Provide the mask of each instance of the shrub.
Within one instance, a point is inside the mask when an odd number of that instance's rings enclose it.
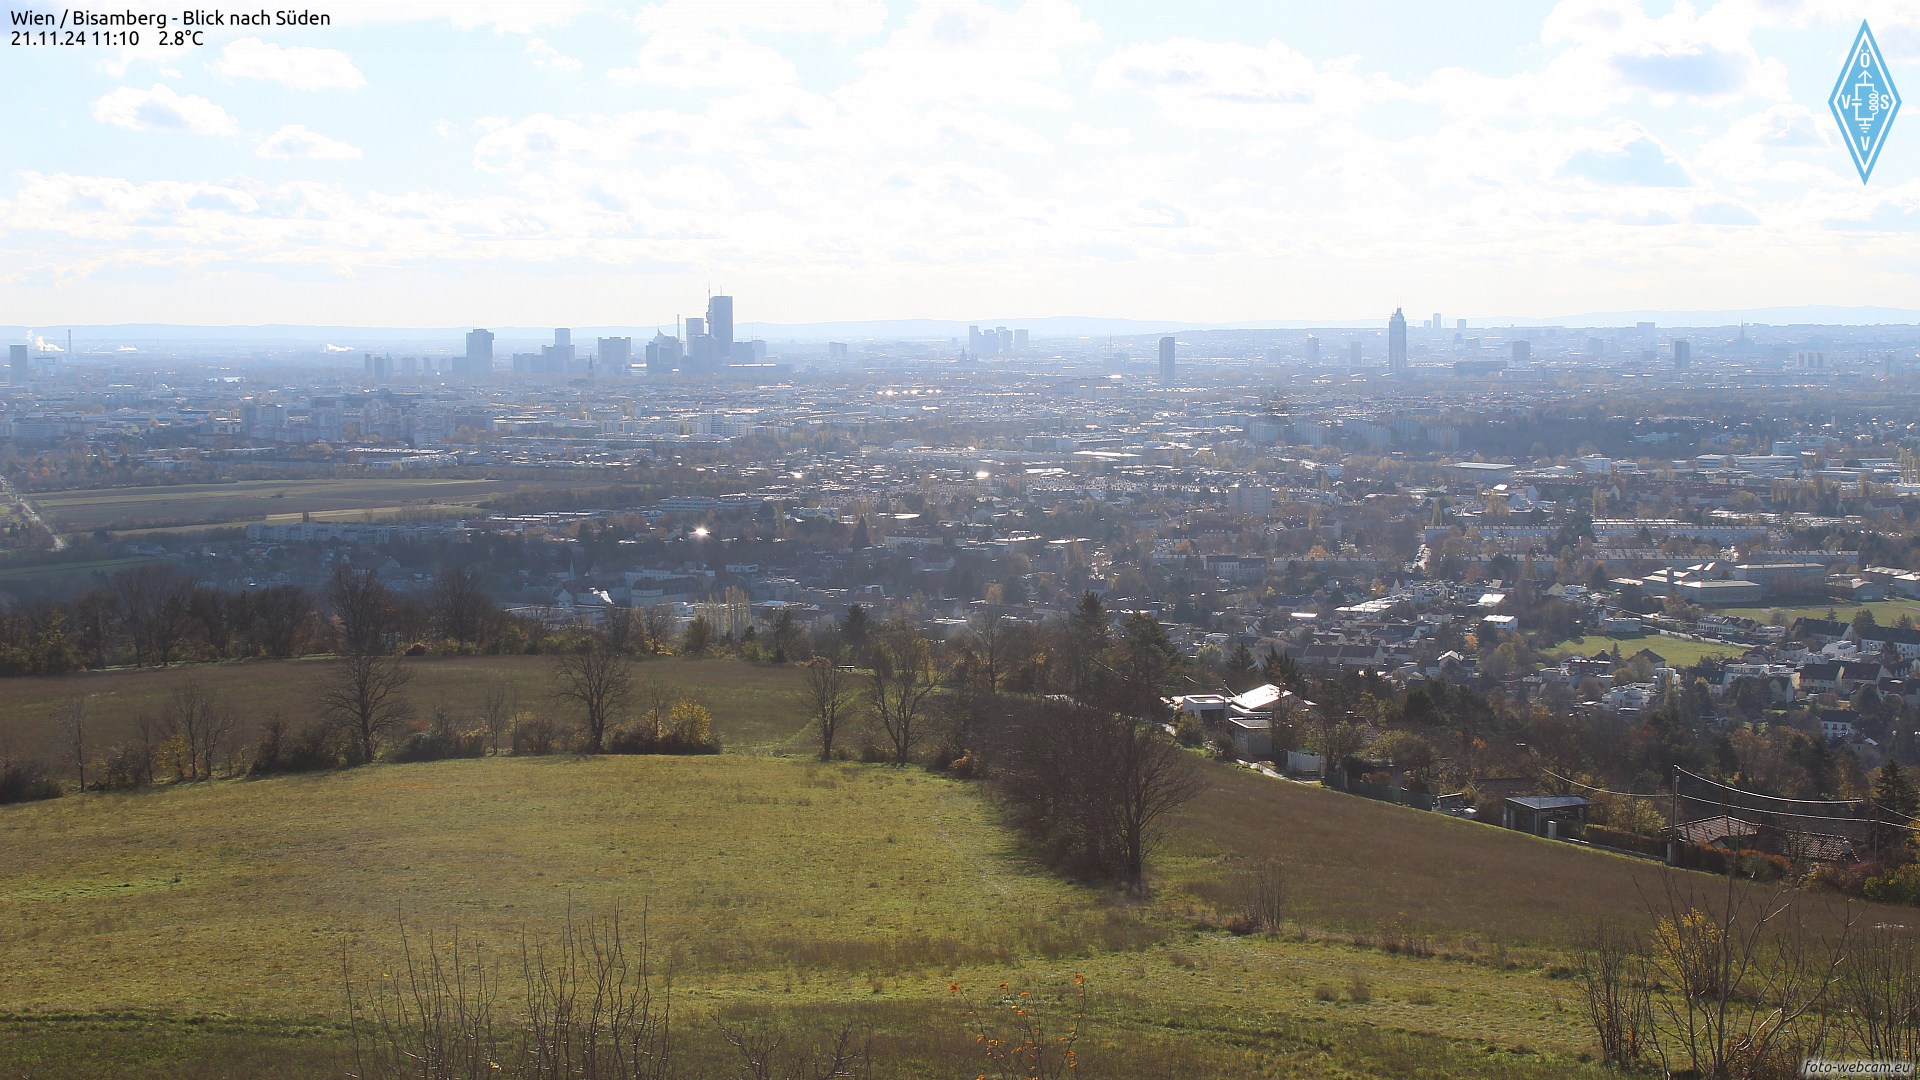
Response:
[[[1866,899],[1877,902],[1920,905],[1920,864],[1911,864],[1865,879],[1861,892]]]
[[[484,756],[486,743],[485,734],[479,732],[459,733],[455,732],[441,733],[430,730],[412,733],[389,752],[389,759],[395,762],[408,763],[460,758],[476,758]]]
[[[512,752],[519,755],[547,755],[564,748],[564,734],[555,720],[528,712],[522,712],[515,717],[512,727],[511,742]]]
[[[430,723],[425,729],[412,731],[403,742],[390,751],[389,759],[396,762],[418,762],[459,758],[474,758],[484,756],[487,742],[485,733],[480,731],[460,732],[457,728],[451,711],[445,704],[435,705]]]
[[[1197,715],[1183,712],[1175,724],[1175,738],[1181,745],[1198,749],[1205,741],[1205,733],[1204,726]]]
[[[1587,824],[1583,829],[1583,838],[1592,844],[1620,849],[1665,858],[1665,840],[1647,837],[1640,834],[1602,825]]]
[[[146,746],[134,744],[115,744],[107,748],[101,755],[98,785],[102,790],[127,790],[145,786],[152,783],[152,754]]]
[[[256,747],[254,759],[248,769],[249,775],[257,776],[318,771],[336,768],[342,761],[335,732],[323,723],[311,722],[292,733],[285,720],[276,716],[265,722],[260,743]]]
[[[0,804],[18,803],[60,797],[64,792],[60,784],[47,773],[43,764],[33,759],[16,759],[0,763]]]
[[[621,724],[610,730],[604,742],[604,752],[615,754],[703,754],[720,752],[720,742],[711,730],[711,715],[705,707],[685,698],[673,706],[663,723],[652,717]]]

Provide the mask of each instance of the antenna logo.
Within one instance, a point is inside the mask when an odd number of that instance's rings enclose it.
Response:
[[[1841,73],[1830,98],[1830,108],[1840,126],[1844,139],[1863,184],[1867,183],[1901,103],[1882,55],[1867,23],[1863,21],[1847,63]]]

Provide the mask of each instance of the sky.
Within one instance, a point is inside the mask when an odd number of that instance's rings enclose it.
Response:
[[[1870,22],[1903,98],[1920,97],[1920,0],[1724,0],[1692,4],[1620,0],[1174,4],[1159,0],[680,0],[612,6],[581,0],[314,0],[332,25],[212,28],[201,45],[77,46],[8,46],[0,64],[0,324],[654,325],[702,311],[708,291],[733,293],[741,323],[920,318],[995,320],[1071,315],[1222,323],[1443,314],[1450,320],[1617,310],[1728,309],[1817,304],[1920,308],[1920,111],[1904,105],[1869,183],[1861,183],[1826,104],[1863,18]],[[170,4],[118,0],[107,9],[179,14]],[[61,11],[40,0],[9,11]]]

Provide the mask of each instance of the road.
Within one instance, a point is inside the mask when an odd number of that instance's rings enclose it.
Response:
[[[14,486],[10,480],[0,475],[0,491],[17,503],[28,520],[38,526],[51,537],[52,549],[56,553],[65,550],[68,545],[67,540],[48,526],[36,508]]]

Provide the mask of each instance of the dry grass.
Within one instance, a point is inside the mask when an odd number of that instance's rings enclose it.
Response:
[[[975,1075],[957,1000],[993,997],[1000,982],[1054,996],[1080,971],[1095,991],[1082,1052],[1090,1076],[1563,1076],[1587,1074],[1577,1059],[1589,1042],[1568,984],[1533,968],[1458,963],[1348,944],[1318,929],[1306,941],[1193,929],[1177,889],[1145,907],[1060,882],[1028,861],[975,787],[910,770],[724,754],[718,758],[492,759],[364,768],[331,775],[240,781],[0,808],[0,945],[0,974],[0,1061],[34,1053],[39,1075],[338,1075],[339,955],[344,945],[368,974],[391,952],[398,919],[427,930],[458,925],[503,949],[576,913],[649,907],[654,945],[675,960],[675,1001],[695,1045],[713,1014],[772,1016],[816,1032],[848,1019],[872,1026],[884,1076]],[[1172,863],[1197,872],[1233,858],[1219,849],[1253,813],[1275,821],[1277,783],[1245,789],[1223,772]],[[1348,874],[1320,885],[1293,879],[1321,918],[1341,887],[1350,898],[1389,883],[1417,903],[1419,881]],[[1498,879],[1502,837],[1485,827],[1463,836],[1454,856]],[[1331,794],[1325,811],[1360,817],[1388,809]],[[1515,909],[1491,900],[1477,911],[1490,926]],[[1336,988],[1331,1001],[1313,1001],[1316,985]]]
[[[1163,877],[1228,913],[1235,909],[1239,873],[1255,861],[1272,858],[1285,868],[1290,916],[1324,930],[1343,930],[1369,946],[1416,956],[1436,949],[1508,961],[1506,950],[1521,950],[1517,961],[1532,964],[1576,944],[1584,932],[1602,920],[1645,920],[1642,888],[1657,896],[1664,868],[1657,863],[1595,851],[1482,824],[1409,809],[1225,767],[1210,769],[1211,787],[1190,807],[1162,865]],[[1804,902],[1831,928],[1836,906],[1820,894],[1804,894]],[[1897,921],[1911,909],[1869,908],[1869,914]],[[1688,874],[1706,886],[1713,878]]]
[[[59,491],[33,495],[33,502],[54,527],[67,532],[88,532],[96,529],[131,530],[247,523],[266,519],[298,521],[302,513],[312,513],[318,520],[359,520],[362,511],[378,515],[434,506],[448,512],[476,509],[485,499],[531,487],[583,486],[584,482],[471,479],[361,478],[339,479],[256,480],[222,484],[202,484]]]
[[[72,776],[50,716],[74,696],[86,696],[92,739],[97,745],[132,738],[134,719],[142,713],[158,716],[174,689],[196,679],[220,693],[239,713],[239,740],[250,745],[260,722],[277,712],[297,724],[317,716],[320,690],[329,676],[330,661],[317,659],[184,665],[163,669],[119,670],[54,677],[0,679],[0,750],[43,759],[63,776]],[[731,750],[788,749],[806,722],[789,694],[799,681],[797,670],[728,660],[669,657],[638,662],[636,676],[659,679],[704,702],[714,714],[714,730]],[[460,715],[477,718],[481,698],[489,686],[502,680],[517,690],[521,707],[559,716],[569,715],[553,697],[552,657],[518,656],[424,658],[403,661],[415,676],[406,692],[423,717],[435,702],[444,701]]]

